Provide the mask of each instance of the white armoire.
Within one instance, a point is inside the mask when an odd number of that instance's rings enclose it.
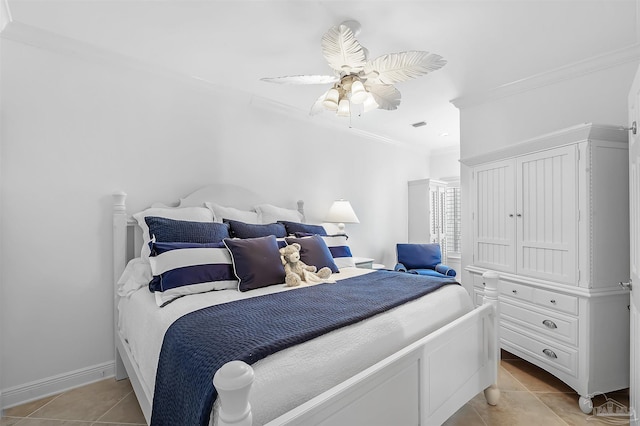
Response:
[[[473,295],[478,304],[483,294],[482,273],[489,269],[499,272],[501,343],[502,348],[545,369],[569,385],[581,395],[580,405],[585,413],[591,412],[593,395],[629,387],[629,293],[618,283],[629,280],[628,135],[619,127],[583,124],[509,146],[501,150],[462,160],[471,170],[471,209],[473,228],[473,257],[466,268],[473,280]]]
[[[443,258],[443,263],[446,263],[446,255],[447,251],[446,242],[446,194],[447,182],[431,179],[421,179],[408,182],[408,243],[436,243],[440,244]]]

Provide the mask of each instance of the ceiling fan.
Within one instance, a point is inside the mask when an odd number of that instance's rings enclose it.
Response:
[[[336,75],[299,75],[270,78],[262,78],[263,81],[282,84],[334,84],[331,88],[319,97],[311,108],[310,114],[314,115],[326,110],[335,111],[338,116],[350,116],[354,110],[365,112],[375,109],[396,110],[401,100],[401,94],[392,84],[409,80],[442,68],[447,62],[439,55],[423,51],[409,51],[382,55],[372,60],[368,60],[368,51],[355,38],[359,33],[361,24],[351,19],[329,29],[323,36],[321,42],[322,52],[329,65],[334,71]]]

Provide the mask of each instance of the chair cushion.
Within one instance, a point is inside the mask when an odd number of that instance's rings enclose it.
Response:
[[[447,277],[447,275],[442,274],[433,269],[411,269],[406,272],[417,274],[420,275],[424,275],[438,277]]]
[[[409,244],[399,243],[397,246],[397,259],[398,263],[402,263],[407,269],[435,269],[436,265],[441,264],[441,252],[439,244]]]

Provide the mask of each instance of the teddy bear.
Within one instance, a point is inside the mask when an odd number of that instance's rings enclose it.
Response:
[[[285,272],[285,284],[289,287],[294,287],[299,285],[304,281],[310,284],[324,282],[332,282],[329,278],[332,272],[330,268],[324,267],[319,270],[313,265],[307,265],[300,260],[300,252],[301,246],[297,243],[293,243],[279,249]]]

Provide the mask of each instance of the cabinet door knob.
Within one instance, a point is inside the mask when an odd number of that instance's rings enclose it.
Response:
[[[512,292],[513,294],[517,294],[517,290],[513,289],[515,290],[512,290]]]
[[[554,299],[552,299],[551,298],[550,303],[555,305],[556,304],[556,300]]]
[[[522,217],[522,214],[519,213],[515,215],[518,217]]]
[[[542,324],[551,329],[556,329],[557,327],[557,325],[552,321],[547,319],[542,322]]]
[[[512,213],[508,215],[510,218],[513,218],[514,216]]]
[[[553,350],[547,348],[542,351],[547,357],[556,359],[557,357],[557,356]]]

